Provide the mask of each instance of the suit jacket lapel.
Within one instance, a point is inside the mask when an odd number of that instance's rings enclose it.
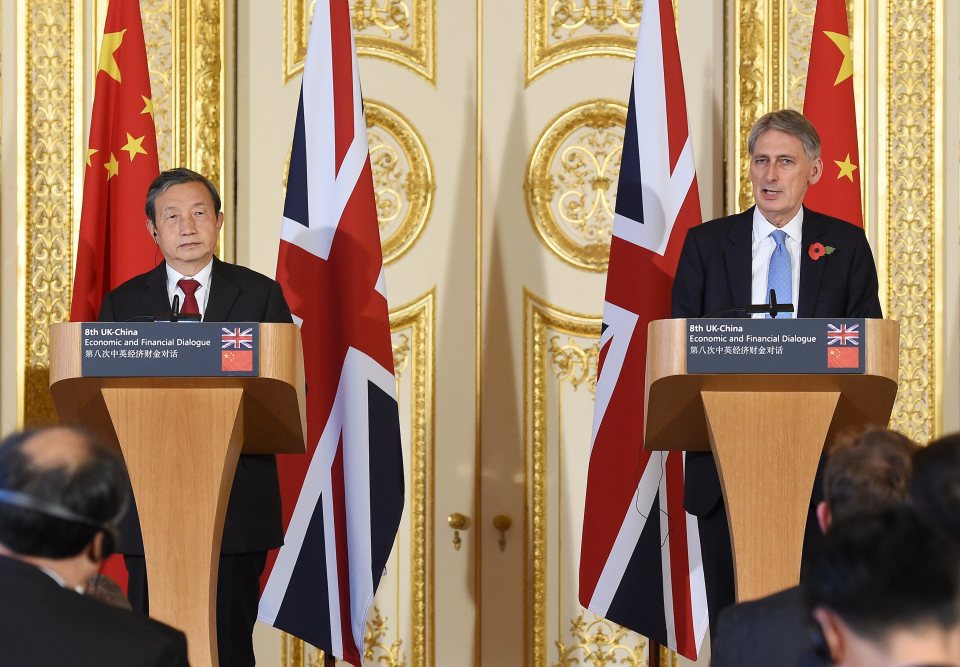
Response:
[[[799,302],[796,317],[812,317],[821,281],[822,275],[826,262],[813,260],[809,255],[808,251],[811,243],[821,241],[825,231],[825,225],[821,215],[804,207],[804,217],[802,229],[800,264],[799,295]]]
[[[752,227],[753,207],[737,215],[732,224],[728,236],[728,245],[724,252],[724,256],[727,274],[727,280],[730,287],[732,300],[731,307],[745,307],[751,303]]]
[[[235,283],[234,276],[230,270],[229,266],[214,257],[212,271],[212,282],[209,296],[203,319],[204,321],[219,322],[226,321],[234,303],[240,294],[240,290]]]

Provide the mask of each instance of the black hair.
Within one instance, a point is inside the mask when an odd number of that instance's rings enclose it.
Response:
[[[160,173],[149,186],[146,196],[145,207],[145,212],[150,221],[156,226],[156,198],[172,186],[194,182],[202,183],[209,191],[213,205],[215,214],[219,214],[221,210],[221,200],[218,190],[210,180],[201,174],[184,167],[178,167]]]
[[[953,434],[937,439],[915,453],[913,460],[913,476],[911,484],[911,497],[919,512],[929,521],[940,528],[956,541],[960,542],[960,434]]]
[[[0,502],[0,543],[18,555],[54,558],[65,558],[79,554],[101,530],[112,534],[128,503],[124,466],[119,458],[81,431],[72,430],[87,447],[87,454],[73,465],[46,466],[38,464],[32,456],[24,450],[28,442],[49,429],[33,429],[10,435],[0,443],[0,487],[15,499],[25,496],[36,501],[33,507],[20,502]],[[63,509],[60,513],[48,511],[44,506]]]
[[[833,524],[812,556],[804,565],[801,587],[808,611],[821,607],[832,610],[855,632],[870,641],[880,642],[894,629],[934,625],[947,629],[955,626],[960,618],[960,547],[920,517],[912,507],[894,506],[875,513],[851,517]]]

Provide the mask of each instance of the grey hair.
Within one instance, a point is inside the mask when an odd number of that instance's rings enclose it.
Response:
[[[162,172],[150,185],[147,192],[145,204],[145,213],[154,226],[156,225],[156,200],[158,196],[174,185],[196,182],[203,184],[209,191],[216,215],[221,212],[221,201],[219,193],[211,181],[201,174],[186,168],[180,167]]]
[[[754,155],[756,143],[761,135],[770,130],[776,130],[793,136],[800,140],[808,159],[813,160],[820,158],[821,154],[821,141],[818,133],[810,121],[799,112],[788,109],[784,109],[767,113],[757,120],[749,135],[748,142],[748,150],[751,157]]]

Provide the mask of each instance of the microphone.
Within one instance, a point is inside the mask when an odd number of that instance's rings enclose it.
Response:
[[[774,289],[770,289],[770,296],[769,309],[764,309],[769,312],[771,318],[776,318],[778,313],[790,313],[794,312],[794,308],[792,304],[778,304],[776,298],[776,294]]]
[[[703,316],[704,319],[720,317],[728,314],[747,315],[747,316],[758,313],[766,313],[770,314],[771,318],[776,318],[777,313],[790,313],[794,312],[794,306],[791,304],[777,304],[775,292],[772,288],[770,291],[770,303],[756,304],[751,304],[747,306],[728,307]]]
[[[178,294],[174,294],[172,304],[170,322],[177,322],[179,314],[180,306],[180,299]]]

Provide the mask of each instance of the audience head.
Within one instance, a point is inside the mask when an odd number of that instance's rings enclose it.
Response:
[[[945,532],[956,541],[960,542],[960,433],[939,438],[915,453],[913,460],[914,471],[911,486],[911,497],[918,511],[928,520]]]
[[[0,441],[0,546],[15,557],[53,561],[79,558],[90,563],[91,577],[112,547],[117,523],[126,509],[127,496],[123,463],[82,431],[63,427],[47,427],[16,433]]]
[[[911,457],[919,448],[913,441],[898,432],[890,430],[870,430],[855,439],[840,444],[831,451],[824,470],[823,490],[825,499],[817,508],[817,515],[821,528],[825,533],[833,522],[867,512],[875,512],[889,506],[907,502],[909,498],[911,471]]]
[[[881,665],[902,660],[933,664],[953,664],[960,633],[960,547],[922,519],[912,507],[900,506],[837,521],[825,536],[819,548],[805,566],[801,588],[808,608],[820,628],[834,665]]]

